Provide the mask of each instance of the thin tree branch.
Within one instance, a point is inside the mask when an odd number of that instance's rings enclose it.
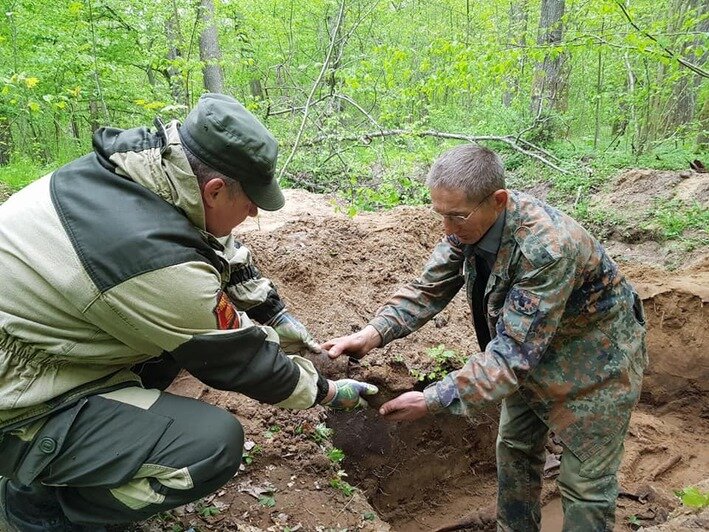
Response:
[[[318,77],[314,83],[308,96],[303,114],[303,118],[290,154],[281,168],[278,177],[279,182],[285,172],[295,153],[298,148],[307,121],[309,110],[314,94],[323,78],[326,71],[327,71],[335,44],[337,40],[337,35],[343,18],[345,7],[345,0],[341,0],[340,7],[337,20],[325,59]]]
[[[300,145],[303,147],[313,146],[329,140],[335,140],[339,142],[350,141],[361,141],[367,146],[373,138],[381,138],[393,136],[434,137],[439,138],[463,140],[473,143],[477,143],[481,141],[494,141],[506,144],[513,149],[529,157],[533,158],[563,174],[569,175],[568,171],[561,168],[556,164],[546,158],[531,150],[535,150],[540,152],[544,152],[544,150],[531,143],[524,141],[525,145],[531,149],[520,146],[516,141],[515,136],[507,135],[508,136],[485,135],[479,136],[435,131],[431,130],[421,131],[415,131],[396,129],[363,133],[356,135],[339,136],[335,135],[322,135]]]
[[[292,107],[275,111],[268,111],[265,117],[275,116],[285,114],[293,114],[297,111],[301,111],[307,108],[305,106],[298,107]],[[311,102],[311,106],[326,100],[332,96],[328,94],[328,95],[322,97],[315,101]]]
[[[339,98],[349,103],[358,110],[365,116],[369,119],[371,123],[381,131],[382,129],[376,120],[364,109],[355,101],[349,97],[343,94],[338,93],[331,95],[335,98]]]
[[[621,10],[632,27],[636,29],[637,31],[653,41],[666,53],[667,57],[674,59],[684,66],[702,77],[709,78],[709,73],[698,66],[688,61],[663,45],[652,35],[638,27],[636,23],[632,19],[626,8],[619,0],[615,0],[615,2]]]
[[[97,90],[97,94],[101,103],[106,119],[110,124],[111,120],[111,117],[108,111],[104,97],[98,71],[97,47],[94,23],[93,12],[91,0],[88,0],[88,11],[90,22],[90,27],[92,42],[92,49],[94,72],[94,78]]]

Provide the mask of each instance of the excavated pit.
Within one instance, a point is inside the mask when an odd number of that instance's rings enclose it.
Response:
[[[334,444],[346,452],[344,466],[351,482],[361,488],[381,518],[397,531],[436,530],[495,530],[494,505],[496,494],[495,465],[495,444],[498,411],[490,410],[471,420],[442,416],[406,423],[388,423],[371,410],[354,414],[329,414],[328,425],[335,430]],[[669,492],[702,480],[708,474],[709,410],[706,320],[704,306],[709,300],[709,292],[701,269],[680,278],[657,279],[656,272],[629,268],[636,275],[635,283],[644,299],[648,321],[648,340],[651,365],[645,377],[641,403],[633,417],[627,443],[627,450],[620,474],[622,492],[630,494],[651,489]],[[376,382],[385,398],[377,398],[374,407],[404,390],[416,386],[401,363],[391,365],[349,366],[348,374]],[[543,531],[553,532],[561,527],[561,505],[553,478],[557,470],[548,470],[543,493]],[[625,527],[623,516],[629,508],[653,507],[645,524],[659,522],[677,505],[671,498],[658,496],[642,504],[622,496],[619,501],[619,527]],[[550,440],[548,450],[560,450]]]

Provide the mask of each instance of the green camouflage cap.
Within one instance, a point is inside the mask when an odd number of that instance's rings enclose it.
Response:
[[[202,95],[196,106],[186,117],[179,130],[182,144],[199,159],[207,165],[228,177],[239,181],[250,200],[259,208],[269,211],[274,211],[283,207],[285,200],[274,174],[278,150],[277,141],[258,119],[233,98],[222,94],[208,93]]]

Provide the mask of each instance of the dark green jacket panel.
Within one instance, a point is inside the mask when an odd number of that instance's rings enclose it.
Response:
[[[216,335],[201,335],[195,337],[172,352],[172,357],[184,368],[204,383],[218,389],[239,392],[259,401],[271,404],[279,403],[289,397],[296,387],[299,377],[299,369],[289,358],[279,351],[279,345],[266,340],[266,335],[258,328],[253,327],[243,330],[237,330]]]
[[[219,270],[223,267],[216,254],[199,232],[181,212],[151,191],[129,179],[118,175],[99,163],[99,155],[89,154],[63,167],[53,173],[51,187],[52,200],[68,235],[87,272],[101,293],[135,276],[176,264],[197,260],[207,262]]]

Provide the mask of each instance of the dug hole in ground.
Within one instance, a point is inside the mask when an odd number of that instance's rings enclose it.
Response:
[[[214,495],[137,526],[135,530],[223,530],[316,531],[335,530],[493,530],[496,487],[494,447],[499,410],[491,409],[470,420],[445,415],[409,423],[386,423],[373,411],[339,414],[319,408],[298,412],[265,406],[240,395],[207,388],[188,375],[180,375],[169,391],[214,403],[232,412],[244,425],[247,442],[243,468],[232,481]],[[603,242],[643,297],[648,320],[648,340],[651,363],[645,377],[641,402],[633,414],[621,468],[616,530],[668,530],[709,529],[709,514],[683,509],[674,491],[706,482],[709,477],[708,324],[703,306],[709,301],[709,254],[706,248],[689,251],[659,243],[638,224],[657,196],[690,197],[709,207],[709,178],[703,174],[631,170],[619,176],[608,190],[593,195],[595,204],[617,215]],[[320,341],[358,331],[396,288],[419,274],[442,230],[427,208],[400,207],[390,211],[346,217],[331,198],[289,189],[285,210],[264,214],[238,228],[238,237],[252,249],[262,272],[276,283],[290,310],[303,321]],[[469,309],[460,293],[448,308],[416,334],[374,351],[359,364],[320,356],[312,359],[330,378],[354,377],[377,384],[381,391],[374,405],[420,385],[415,376],[435,370],[426,351],[440,344],[465,356],[477,350]],[[550,440],[543,495],[543,531],[561,530],[561,506],[555,481],[560,447]],[[544,189],[532,192],[544,197]]]

